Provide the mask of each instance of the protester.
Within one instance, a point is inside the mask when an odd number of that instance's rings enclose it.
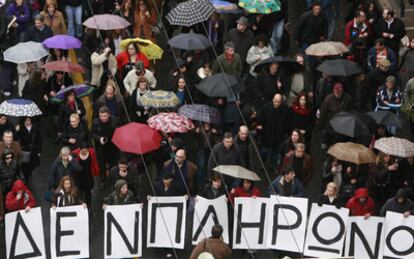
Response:
[[[195,246],[191,254],[190,259],[195,259],[200,258],[200,254],[206,253],[206,252],[210,253],[213,257],[211,258],[218,259],[222,259],[227,258],[231,255],[232,251],[230,247],[225,243],[223,241],[222,235],[223,231],[223,227],[220,225],[213,225],[211,232],[211,237],[203,239],[200,243]]]
[[[408,190],[400,188],[397,192],[394,197],[388,199],[380,211],[380,216],[385,216],[387,211],[395,212],[397,213],[401,213],[406,217],[411,216],[409,215],[414,215],[414,202],[408,198],[407,197],[407,192]]]
[[[5,150],[1,153],[0,168],[0,181],[2,186],[3,194],[5,195],[11,190],[13,185],[16,180],[21,179],[22,179],[21,170],[19,165],[16,160],[14,155],[10,149],[3,149]]]
[[[56,9],[58,8],[57,3],[55,0],[47,0],[44,6],[44,9],[40,13],[41,16],[44,17],[44,24],[49,27],[50,27],[53,32],[54,35],[65,34],[67,33],[67,29],[63,14],[58,10]]]
[[[52,196],[52,199],[51,204],[52,208],[70,206],[82,205],[85,209],[87,207],[86,203],[83,202],[80,196],[80,193],[74,182],[74,180],[69,176],[63,176],[61,179],[59,184]]]
[[[30,27],[27,31],[27,34],[25,35],[26,39],[26,41],[34,41],[40,43],[54,35],[51,29],[51,28],[44,24],[44,17],[40,15],[36,15],[34,19],[34,25]]]
[[[128,189],[132,191],[135,195],[138,195],[138,190],[139,192],[138,185],[139,183],[138,174],[137,170],[128,164],[128,162],[125,158],[121,158],[118,160],[118,164],[111,168],[109,175],[109,191],[113,193],[115,184],[118,180],[122,179],[126,181],[128,185]]]
[[[90,143],[90,135],[89,130],[85,123],[81,122],[79,115],[75,113],[73,113],[70,117],[70,125],[64,128],[61,137],[61,141],[63,145],[68,147],[72,150],[79,148],[82,142],[89,143]]]
[[[355,193],[353,197],[346,202],[346,207],[351,210],[350,211],[350,215],[353,216],[365,216],[365,218],[367,218],[372,215],[376,215],[376,209],[374,200],[369,196],[368,189],[366,188],[360,188],[355,190]]]
[[[271,185],[268,188],[268,193],[272,195],[278,195],[290,197],[304,197],[305,194],[304,191],[302,183],[297,179],[295,177],[296,175],[294,170],[290,167],[285,167],[287,168],[283,168],[281,172],[282,174],[276,177],[276,179],[272,181]]]
[[[126,181],[122,179],[120,179],[115,182],[114,186],[114,190],[108,197],[104,198],[103,209],[106,209],[107,204],[108,205],[123,205],[136,203],[136,200],[134,194],[128,189],[128,185]]]
[[[214,174],[212,175],[210,183],[206,184],[202,190],[201,189],[200,196],[201,196],[207,199],[215,199],[223,195],[227,195],[226,190],[222,182],[222,178],[218,174]]]
[[[10,212],[14,211],[23,210],[23,209],[27,212],[29,212],[32,207],[33,209],[36,205],[36,201],[32,193],[31,192],[24,183],[24,182],[20,180],[16,180],[13,184],[12,188],[7,194],[5,202],[5,206],[7,211]]]
[[[187,159],[187,155],[185,149],[178,149],[175,153],[174,159],[171,159],[165,162],[164,163],[164,171],[172,175],[173,175],[173,181],[175,185],[176,190],[180,195],[184,195],[188,193],[194,194],[197,190],[197,183],[196,178],[197,166],[193,163]]]
[[[326,189],[323,195],[319,196],[318,203],[319,206],[322,206],[324,204],[329,205],[333,205],[340,209],[341,205],[341,204],[338,198],[338,189],[337,185],[333,182],[331,182],[327,184]]]
[[[296,143],[294,146],[294,150],[287,153],[283,159],[282,168],[288,166],[292,167],[295,172],[297,178],[305,185],[311,180],[312,176],[313,166],[313,162],[309,154],[305,153],[305,144],[301,143]]]
[[[73,177],[74,175],[82,170],[82,167],[80,166],[78,161],[71,156],[71,152],[70,148],[66,147],[61,147],[58,157],[53,163],[50,170],[49,175],[49,190],[54,191],[58,186],[63,176],[69,176]]]

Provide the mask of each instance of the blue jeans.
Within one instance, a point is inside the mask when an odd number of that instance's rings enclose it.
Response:
[[[280,48],[280,44],[282,39],[284,26],[284,21],[282,18],[282,20],[275,23],[273,29],[272,34],[270,40],[270,44],[275,55],[276,54],[277,54]]]
[[[66,6],[65,9],[68,21],[68,34],[75,37],[75,36],[79,38],[82,36],[82,5],[74,7],[70,6]]]

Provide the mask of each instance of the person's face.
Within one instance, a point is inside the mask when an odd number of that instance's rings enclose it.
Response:
[[[87,148],[82,148],[80,151],[81,154],[84,155],[84,156],[89,154],[89,149]]]
[[[30,118],[26,118],[24,122],[24,124],[27,128],[28,127],[32,126],[32,122]]]
[[[306,97],[305,96],[301,96],[299,100],[299,105],[303,107],[307,106],[306,105]]]
[[[120,190],[121,194],[126,195],[128,192],[128,187],[126,184],[122,186]]]
[[[279,108],[281,106],[282,102],[282,96],[280,94],[276,94],[273,98],[272,101],[274,109],[275,108]]]
[[[293,171],[289,172],[289,173],[285,175],[285,179],[288,181],[290,181],[294,180],[295,176],[295,172]]]
[[[56,48],[54,48],[53,51],[56,56],[59,57],[61,56],[61,50]]]
[[[62,161],[67,162],[69,159],[69,154],[65,154],[67,153],[61,155],[61,157]]]
[[[208,67],[204,67],[204,74],[207,76],[211,75],[211,69]]]
[[[397,198],[397,202],[401,204],[405,201],[405,198]]]
[[[13,159],[13,155],[11,153],[9,156],[8,154],[5,158],[6,163],[9,164],[11,163]]]
[[[13,140],[13,134],[11,133],[4,133],[3,138],[3,142],[7,145],[11,145],[11,144]]]
[[[126,1],[125,4],[125,9],[128,10],[131,6],[131,1]]]
[[[232,48],[226,48],[225,53],[226,51],[226,54],[230,56],[234,55],[234,49]]]
[[[359,200],[361,204],[365,203],[367,199],[366,197],[360,197]]]
[[[120,171],[124,173],[126,173],[128,168],[128,165],[124,164],[118,164],[119,170]]]
[[[221,188],[222,184],[221,179],[216,179],[218,180],[213,180],[212,183],[213,188],[217,189]]]
[[[7,122],[7,117],[5,116],[0,116],[0,125],[5,125]]]
[[[132,44],[128,46],[127,50],[129,55],[135,55],[136,53],[136,51],[133,45]]]
[[[108,100],[112,100],[114,96],[114,90],[112,86],[108,87],[107,87],[105,91],[105,95]]]
[[[343,91],[334,91],[333,93],[336,98],[339,99],[342,97]]]
[[[23,4],[23,0],[16,0],[15,2],[17,6],[21,6]]]
[[[382,14],[383,19],[386,20],[388,19],[388,10],[386,9],[385,8]]]
[[[238,135],[240,140],[245,141],[247,140],[248,134],[248,129],[245,127],[241,127],[239,130]]]
[[[75,94],[73,93],[68,96],[68,101],[70,102],[74,102],[75,100]]]
[[[369,12],[374,11],[375,6],[374,5],[372,2],[370,5],[369,3],[368,11],[371,11]]]
[[[103,123],[105,123],[109,121],[110,114],[106,112],[102,113],[99,113],[99,120]]]
[[[79,122],[80,122],[78,118],[70,118],[70,124],[72,128],[77,128],[79,126]]]
[[[246,30],[247,26],[245,25],[243,25],[238,23],[237,26],[237,30],[241,32],[244,32]]]
[[[205,131],[209,131],[210,129],[210,124],[205,122],[204,121],[203,126]]]
[[[300,137],[298,132],[297,131],[293,131],[291,135],[291,139],[292,143],[297,143]]]
[[[358,18],[358,23],[360,23],[360,24],[365,22],[366,20],[366,16],[364,12],[361,12],[360,16]]]
[[[36,29],[40,30],[43,26],[43,23],[39,20],[35,20],[35,25]]]
[[[230,149],[232,147],[233,143],[233,139],[231,138],[225,138],[223,141],[224,146],[226,149]]]
[[[375,47],[378,51],[382,51],[384,49],[384,45],[380,43],[377,43],[376,42]]]
[[[322,6],[316,5],[312,7],[312,12],[314,16],[316,16],[320,15],[322,10],[321,7]]]
[[[388,81],[384,84],[386,84],[387,89],[392,90],[394,88],[395,84],[394,82]]]
[[[164,186],[170,187],[169,186],[171,185],[172,181],[172,179],[163,179],[163,182]]]
[[[141,82],[141,84],[140,82],[138,86],[140,90],[141,92],[142,90],[142,92],[147,90],[147,83],[145,82]]]
[[[327,186],[326,192],[327,194],[327,196],[332,197],[335,195],[335,189],[330,186]]]
[[[181,77],[178,81],[178,88],[180,89],[184,89],[185,87],[185,80],[182,78]]]
[[[56,77],[58,80],[62,80],[63,76],[63,73],[59,73],[61,72],[57,73],[56,72]]]
[[[146,9],[146,7],[144,1],[139,1],[139,9],[143,11],[147,10]]]
[[[185,152],[184,154],[183,150],[178,150],[176,153],[175,159],[176,163],[180,165],[185,161],[186,157]]]
[[[305,154],[305,150],[302,148],[296,148],[295,152],[295,156],[298,158],[303,158]]]
[[[55,9],[54,5],[50,5],[47,7],[47,11],[51,14],[53,14],[55,10]]]
[[[264,48],[266,46],[264,42],[263,41],[259,41],[258,44],[259,49],[260,48]]]
[[[63,184],[63,187],[65,191],[69,191],[71,187],[71,185],[72,185],[70,180],[65,180]]]
[[[251,181],[247,180],[243,180],[243,186],[244,190],[250,190],[252,184]]]
[[[299,55],[299,56],[296,57],[296,62],[300,64],[300,65],[304,65],[305,64],[304,57]]]
[[[278,72],[279,65],[278,63],[274,63],[270,65],[269,70],[269,71],[271,75],[276,75],[277,71]]]

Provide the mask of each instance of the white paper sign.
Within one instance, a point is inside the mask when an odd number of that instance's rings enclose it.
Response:
[[[223,241],[228,244],[229,242],[228,219],[228,211],[226,199],[225,195],[212,200],[206,199],[200,196],[197,196],[195,206],[193,218],[193,223],[192,244],[194,245],[198,243],[202,240],[211,236],[211,231],[212,227],[216,224],[220,224],[223,228]]]
[[[345,254],[348,256],[353,256],[359,259],[373,259],[382,258],[382,241],[384,225],[384,217],[371,217],[366,219],[362,216],[356,216],[354,217],[349,217],[347,224],[347,230],[345,246]]]
[[[338,209],[334,206],[330,205],[317,206],[319,205],[313,202],[312,206],[306,238],[304,255],[318,257],[340,257],[342,253],[346,229],[346,224],[349,213],[349,209],[345,208]]]
[[[235,209],[233,233],[233,249],[266,249],[266,229],[267,225],[266,216],[268,214],[269,202],[269,198],[243,198],[235,198]]]
[[[175,196],[173,197],[151,197],[148,203],[147,247],[158,247],[183,249],[185,240],[186,206],[186,196]]]
[[[270,198],[268,215],[267,238],[267,247],[269,248],[300,253],[304,253],[303,252],[306,229],[308,205],[308,199],[291,197],[277,196],[272,195]]]
[[[404,217],[403,214],[392,212],[387,212],[385,220],[384,241],[383,248],[384,246],[384,256],[392,258],[400,258],[398,259],[410,258],[410,259],[414,258],[414,216]]]
[[[89,258],[89,230],[88,209],[83,208],[80,204],[79,206],[73,206],[53,208],[50,209],[50,214],[51,234],[50,238],[51,256],[53,259],[58,258]]]
[[[7,258],[46,258],[44,236],[42,218],[40,206],[36,208],[32,208],[27,214],[24,210],[8,213],[5,216],[5,223],[6,245]]]
[[[104,244],[105,258],[129,258],[142,256],[142,204],[133,204],[129,205],[117,205],[107,206],[105,210],[104,221],[105,230],[104,235]]]

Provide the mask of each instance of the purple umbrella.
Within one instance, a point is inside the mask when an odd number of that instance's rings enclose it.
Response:
[[[56,93],[56,96],[53,97],[51,101],[55,103],[59,103],[64,101],[65,97],[65,94],[70,91],[73,91],[78,99],[79,98],[86,96],[90,94],[95,90],[94,87],[89,86],[85,85],[73,85],[63,89]]]
[[[47,39],[43,41],[43,45],[48,48],[67,49],[76,49],[81,48],[81,41],[75,37],[69,35],[65,35],[61,34],[63,35],[56,35]]]
[[[87,20],[82,24],[88,28],[92,29],[103,30],[112,30],[123,29],[129,26],[130,24],[127,20],[122,17],[116,15],[108,14],[104,14],[100,15],[95,15],[87,19]]]

